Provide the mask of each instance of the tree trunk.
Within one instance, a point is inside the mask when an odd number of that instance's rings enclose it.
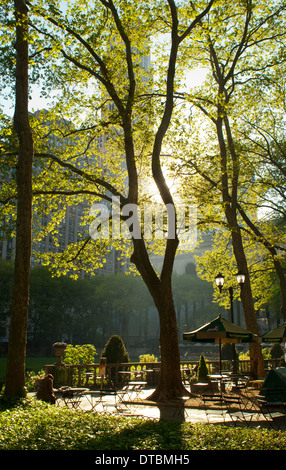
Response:
[[[154,400],[158,401],[162,401],[188,394],[183,384],[180,369],[180,357],[178,335],[178,328],[172,290],[172,268],[177,245],[177,241],[170,241],[169,246],[166,250],[167,255],[164,262],[160,279],[156,274],[150,262],[143,239],[138,239],[133,241],[134,245],[134,251],[131,257],[131,262],[134,263],[142,277],[154,301],[159,315],[160,331],[160,341],[161,365],[159,382],[155,390],[150,397]]]
[[[241,298],[243,306],[246,325],[247,329],[257,334],[258,329],[251,287],[247,261],[245,254],[241,232],[237,219],[237,212],[238,208],[237,197],[237,192],[239,177],[239,161],[236,152],[228,119],[223,110],[218,107],[218,115],[223,117],[217,117],[216,125],[221,161],[221,170],[222,198],[226,219],[231,233],[233,250],[238,270],[242,271],[247,275],[241,293]],[[259,343],[252,343],[250,346],[251,370],[254,376],[264,377],[264,361]],[[231,174],[228,170],[227,159],[228,150],[231,156],[233,168]],[[225,127],[228,149],[227,148],[223,130],[223,122]],[[229,180],[231,180],[231,191],[230,189]]]
[[[167,287],[162,288],[162,294],[157,297],[155,301],[159,315],[160,327],[161,364],[159,382],[156,389],[150,397],[153,400],[163,401],[185,395],[188,393],[182,383],[180,368],[180,357],[178,335],[178,329],[175,310],[172,293],[171,284]]]
[[[238,269],[246,274],[245,281],[241,290],[241,299],[244,311],[245,320],[247,329],[256,334],[258,334],[258,328],[250,281],[247,262],[244,251],[240,228],[237,225],[235,229],[232,229],[232,242],[234,254]],[[252,371],[254,377],[264,377],[265,373],[264,368],[264,361],[261,349],[260,343],[250,343],[251,373]]]
[[[10,396],[23,395],[25,384],[25,368],[27,325],[30,283],[31,243],[32,209],[32,175],[33,153],[33,136],[29,125],[28,104],[28,42],[27,38],[28,28],[28,11],[25,0],[14,0],[15,12],[17,21],[16,32],[16,98],[14,120],[14,125],[18,138],[19,149],[17,171],[17,200],[16,249],[14,271],[14,276],[9,339],[5,393]]]

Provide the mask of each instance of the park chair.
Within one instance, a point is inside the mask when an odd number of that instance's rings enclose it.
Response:
[[[234,392],[240,393],[245,389],[248,387],[250,378],[246,376],[242,376],[238,378],[236,382],[232,384],[232,388],[231,391]]]
[[[223,398],[225,405],[227,409],[227,412],[235,426],[241,424],[249,426],[253,419],[259,415],[259,410],[253,407],[254,406],[249,406],[249,400],[245,398],[240,395],[236,396],[237,395],[224,395]]]
[[[255,396],[255,401],[261,412],[268,423],[275,429],[285,428],[286,422],[286,403],[284,398],[285,390],[281,389],[270,389],[264,390],[262,389],[259,395]]]
[[[226,414],[227,410],[222,396],[221,394],[202,394],[201,397],[203,403],[203,407],[206,414],[207,421],[210,425],[221,421],[225,423]]]

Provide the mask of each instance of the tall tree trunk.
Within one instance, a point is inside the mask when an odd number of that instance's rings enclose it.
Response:
[[[19,148],[17,170],[17,200],[16,249],[14,271],[14,284],[13,289],[10,326],[5,393],[10,396],[23,395],[25,384],[25,365],[28,311],[29,300],[30,280],[32,209],[32,175],[33,153],[33,138],[29,123],[28,106],[28,64],[29,60],[28,47],[28,11],[25,0],[15,0],[14,5],[17,22],[16,29],[16,96],[14,120],[14,125],[18,138]]]
[[[175,309],[173,301],[171,283],[167,286],[163,286],[160,293],[155,300],[159,316],[160,328],[160,342],[161,364],[159,382],[155,390],[151,396],[152,399],[162,401],[181,396],[187,393],[182,383],[180,368],[180,355],[179,348],[178,329]]]
[[[156,274],[150,262],[143,239],[134,240],[134,250],[130,261],[134,263],[142,277],[153,299],[157,309],[159,317],[160,331],[160,345],[161,365],[159,382],[155,390],[150,397],[155,400],[162,401],[180,396],[188,393],[183,385],[180,370],[180,357],[178,335],[178,329],[172,289],[172,268],[177,244],[176,240],[168,240],[169,246],[168,255],[165,259],[160,278]]]
[[[241,294],[241,300],[243,305],[246,327],[254,333],[258,334],[258,328],[248,268],[247,260],[245,254],[241,232],[237,219],[237,212],[238,208],[237,199],[237,192],[239,176],[239,163],[227,116],[225,115],[224,110],[218,107],[218,118],[216,124],[218,140],[220,149],[221,165],[222,198],[224,206],[225,215],[227,220],[232,239],[233,252],[236,260],[237,268],[245,273],[246,277]],[[251,370],[254,376],[264,377],[264,369],[264,361],[259,343],[250,343]],[[232,173],[229,172],[227,162],[227,155],[229,150],[232,160]],[[224,122],[227,137],[228,149],[227,148],[223,130],[223,124]],[[231,185],[228,181],[231,180]]]
[[[258,335],[258,328],[251,287],[247,261],[245,256],[240,228],[238,226],[232,230],[232,242],[234,254],[238,269],[246,274],[245,281],[241,290],[241,299],[245,316],[246,328]],[[255,378],[256,377],[264,377],[265,373],[264,368],[264,360],[262,354],[260,343],[250,343],[251,370]]]

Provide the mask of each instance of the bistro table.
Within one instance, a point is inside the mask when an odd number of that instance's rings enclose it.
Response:
[[[260,389],[262,386],[264,382],[264,379],[259,379],[255,380],[249,381],[249,385],[253,387],[253,388]]]
[[[127,384],[121,389],[117,391],[118,401],[119,404],[123,404],[127,405],[129,403],[127,402],[132,402],[139,399],[140,392],[142,391],[147,384],[147,382],[143,381],[131,381]]]
[[[79,387],[62,387],[56,390],[55,389],[55,394],[59,396],[59,398],[63,400],[64,403],[67,408],[72,408],[76,409],[79,408],[84,394],[88,389]]]
[[[127,370],[129,371],[118,371],[118,375],[119,374],[123,376],[129,376],[131,379],[131,376],[135,376],[133,377],[137,378],[141,377],[147,373],[147,371],[146,370],[142,370],[138,371],[137,370],[133,371]]]
[[[130,398],[134,393],[135,395],[134,399],[138,399],[140,393],[147,384],[147,382],[145,381],[131,381],[128,385],[128,393],[130,394]]]
[[[101,404],[103,408],[104,411],[108,406],[115,407],[117,406],[117,391],[112,389],[102,389],[100,390],[86,390],[84,393],[85,397],[86,395],[87,400],[91,406],[91,411],[95,410],[97,406]],[[106,396],[114,396],[114,402],[105,400]]]

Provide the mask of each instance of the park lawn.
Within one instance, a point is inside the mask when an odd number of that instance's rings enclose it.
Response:
[[[197,450],[286,450],[286,432],[263,429],[259,427],[247,428],[216,425],[181,423],[173,421],[156,421],[124,416],[117,416],[109,414],[88,413],[49,405],[33,399],[25,399],[13,406],[2,397],[0,401],[0,451],[5,450],[110,450],[114,451],[119,450]]]
[[[32,358],[26,358],[26,370],[29,371],[39,372],[39,371],[44,369],[44,366],[50,364],[54,364],[55,362],[55,357],[45,357],[47,358],[39,357],[34,357]],[[0,381],[1,379],[5,379],[6,373],[6,361],[7,361],[5,357],[1,357],[0,360]]]

